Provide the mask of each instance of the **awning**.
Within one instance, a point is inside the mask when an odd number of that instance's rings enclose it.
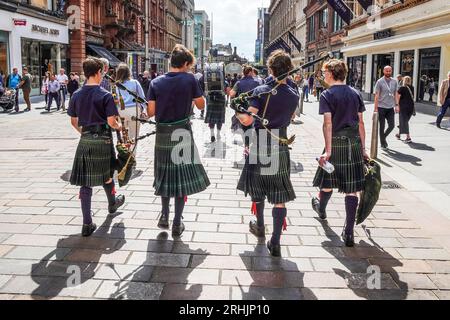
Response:
[[[119,64],[123,62],[121,61],[108,50],[105,48],[104,47],[90,44],[87,44],[88,47],[101,57],[107,59],[112,67],[115,67],[119,65]]]

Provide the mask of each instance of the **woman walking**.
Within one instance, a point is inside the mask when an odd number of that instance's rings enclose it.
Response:
[[[415,113],[414,100],[414,87],[411,85],[412,81],[410,76],[405,76],[403,81],[403,85],[399,88],[398,92],[400,96],[399,104],[400,108],[399,115],[400,130],[396,137],[401,141],[401,135],[405,134],[407,137],[405,141],[407,144],[412,142],[410,134],[409,122],[411,118]]]
[[[280,238],[287,214],[285,203],[293,201],[296,197],[290,178],[290,154],[287,139],[287,130],[298,104],[299,94],[294,88],[287,84],[286,74],[294,68],[291,59],[283,50],[276,50],[268,59],[268,68],[274,79],[284,75],[282,80],[276,80],[256,88],[249,102],[249,111],[268,120],[269,124],[265,126],[259,121],[255,121],[251,115],[237,113],[238,120],[245,126],[250,126],[254,123],[254,133],[249,155],[247,159],[239,181],[237,189],[244,192],[246,196],[250,195],[253,203],[252,210],[258,220],[250,222],[249,228],[251,233],[258,237],[265,237],[264,210],[266,200],[274,206],[272,211],[273,223],[273,234],[267,245],[270,254],[275,257],[281,256]],[[273,94],[273,90],[277,90],[277,94]]]
[[[354,228],[358,203],[358,192],[362,191],[364,186],[364,158],[368,158],[365,148],[365,129],[363,119],[365,108],[363,100],[356,90],[344,84],[348,73],[348,68],[344,61],[334,59],[324,63],[325,82],[331,87],[320,96],[319,113],[324,115],[323,131],[325,140],[325,151],[319,161],[320,165],[315,176],[313,184],[320,189],[319,198],[312,198],[312,206],[321,219],[327,219],[326,208],[334,189],[345,194],[346,222],[342,236],[346,246],[350,247],[354,246]],[[335,166],[335,171],[330,174],[322,168],[328,160]]]
[[[155,116],[156,124],[156,134],[154,168],[154,181],[155,195],[161,196],[162,209],[158,226],[165,229],[169,228],[169,210],[170,198],[175,198],[175,215],[172,228],[172,237],[180,237],[185,229],[182,219],[183,210],[188,196],[204,191],[211,184],[200,159],[193,137],[190,119],[193,104],[200,110],[205,108],[205,100],[197,79],[189,71],[195,63],[195,58],[189,50],[181,45],[176,45],[171,54],[170,62],[171,66],[170,72],[157,78],[151,82],[148,94],[149,103],[147,108],[149,117]]]
[[[75,92],[79,89],[79,81],[77,78],[75,73],[73,72],[71,72],[69,76],[69,81],[67,87],[67,88],[69,95],[70,100]]]

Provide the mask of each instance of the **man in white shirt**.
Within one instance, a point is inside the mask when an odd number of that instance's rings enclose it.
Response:
[[[59,106],[64,112],[65,110],[65,103],[67,92],[67,85],[69,80],[67,74],[66,76],[65,71],[62,67],[60,70],[60,72],[56,77],[56,79],[60,85],[59,96],[60,105]]]

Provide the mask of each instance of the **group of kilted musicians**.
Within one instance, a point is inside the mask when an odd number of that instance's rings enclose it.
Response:
[[[291,166],[290,147],[291,140],[287,136],[287,131],[299,102],[299,93],[291,84],[291,80],[287,77],[293,68],[291,57],[283,51],[279,50],[272,53],[268,60],[268,68],[271,75],[265,84],[255,81],[247,74],[235,88],[233,95],[250,92],[247,110],[236,109],[236,118],[243,127],[251,131],[248,153],[237,188],[253,201],[252,210],[257,219],[249,224],[249,231],[257,237],[265,237],[264,210],[266,201],[273,205],[273,234],[267,245],[270,255],[277,257],[281,256],[280,237],[286,226],[287,209],[285,204],[294,200],[296,196],[290,177]],[[172,237],[180,237],[185,229],[182,219],[183,212],[187,197],[205,190],[211,184],[202,164],[194,141],[191,123],[192,107],[203,110],[206,104],[199,82],[190,71],[195,62],[193,54],[182,45],[176,45],[171,54],[169,72],[153,80],[146,95],[139,88],[137,81],[130,80],[129,69],[125,66],[117,68],[116,80],[149,101],[146,107],[141,110],[147,119],[155,117],[156,133],[154,159],[154,183],[155,195],[161,197],[161,210],[158,228],[169,229],[170,199],[175,198]],[[68,111],[73,127],[80,132],[81,137],[75,156],[70,183],[80,187],[80,196],[83,219],[82,236],[91,236],[96,229],[91,216],[92,187],[103,186],[109,203],[108,210],[112,215],[125,203],[125,196],[116,194],[113,176],[115,168],[115,152],[113,144],[113,131],[121,131],[126,123],[119,119],[126,117],[129,124],[137,125],[131,118],[136,101],[123,92],[114,98],[112,94],[99,85],[104,79],[103,64],[98,59],[90,58],[82,63],[87,84],[73,94]],[[346,225],[343,235],[346,246],[354,246],[353,230],[358,202],[357,193],[363,189],[364,176],[363,163],[367,155],[365,151],[365,134],[362,116],[364,104],[358,92],[344,84],[348,69],[343,61],[332,59],[323,64],[324,79],[331,87],[321,94],[320,113],[324,115],[325,150],[319,161],[322,167],[326,161],[332,162],[337,170],[329,174],[319,166],[313,184],[321,189],[319,198],[312,199],[312,206],[322,219],[326,219],[326,208],[334,188],[346,194]],[[206,120],[212,128],[225,122],[226,101],[208,101]],[[277,164],[272,171],[266,160],[267,156]],[[182,139],[172,137],[179,131],[184,132]],[[180,153],[183,161],[174,160]],[[129,132],[139,132],[134,128],[130,128]]]

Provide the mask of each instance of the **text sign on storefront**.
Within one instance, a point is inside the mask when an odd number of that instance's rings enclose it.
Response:
[[[17,26],[26,26],[27,22],[25,19],[13,19],[14,25]]]
[[[388,29],[384,30],[374,33],[374,40],[384,39],[385,38],[392,37],[393,35],[393,33],[391,29]]]
[[[32,25],[32,31],[39,32],[47,34],[54,35],[58,36],[59,34],[59,30],[55,29],[49,29],[49,28],[36,25]]]

